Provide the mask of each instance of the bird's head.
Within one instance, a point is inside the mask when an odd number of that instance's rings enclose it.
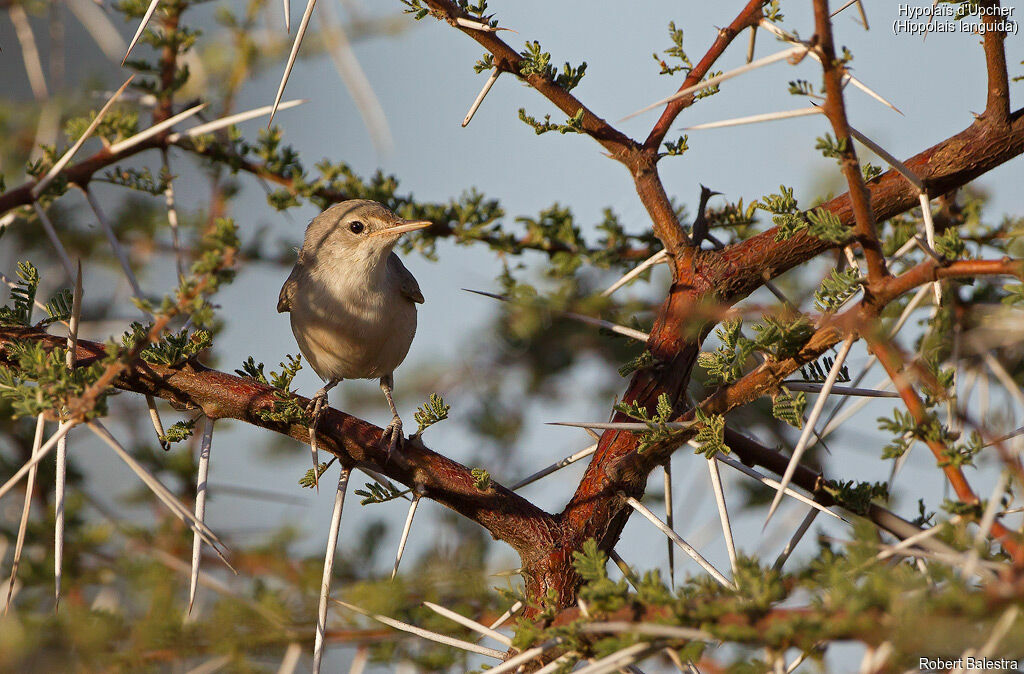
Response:
[[[376,202],[368,200],[349,200],[331,206],[313,219],[307,228],[301,254],[302,258],[314,257],[321,261],[354,264],[375,264],[384,260],[403,234],[431,226],[432,222],[404,220],[388,209]]]

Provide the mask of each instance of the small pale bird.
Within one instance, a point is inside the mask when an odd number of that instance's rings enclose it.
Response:
[[[289,312],[292,331],[302,353],[313,369],[327,384],[309,401],[312,421],[310,430],[314,469],[317,465],[316,427],[327,401],[327,392],[344,379],[378,379],[394,418],[383,435],[389,454],[403,442],[402,424],[392,396],[393,373],[406,357],[416,330],[416,304],[425,302],[418,283],[393,250],[401,234],[431,226],[430,221],[406,221],[378,203],[367,200],[349,200],[332,206],[313,219],[307,228],[297,262],[281,290],[277,307],[278,312]]]

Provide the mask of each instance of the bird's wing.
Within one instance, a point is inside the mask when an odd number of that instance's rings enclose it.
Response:
[[[290,312],[292,308],[292,304],[298,283],[297,278],[298,266],[296,266],[291,273],[281,289],[277,306],[278,313]]]
[[[415,303],[424,303],[424,298],[417,281],[410,271],[406,268],[398,256],[392,252],[388,259],[388,264],[391,269],[397,276],[400,282],[399,288],[402,295]]]

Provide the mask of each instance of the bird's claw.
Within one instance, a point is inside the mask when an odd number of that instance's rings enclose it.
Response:
[[[310,419],[309,427],[310,443],[313,467],[314,484],[318,490],[319,465],[318,464],[318,446],[316,434],[316,430],[319,422],[327,405],[328,397],[326,390],[320,389],[310,400],[305,410],[306,414]]]
[[[388,460],[394,450],[400,449],[404,440],[403,429],[401,419],[396,415],[388,426],[384,430],[381,437],[381,444],[387,446]]]

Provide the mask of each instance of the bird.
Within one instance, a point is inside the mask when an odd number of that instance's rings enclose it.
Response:
[[[405,220],[375,201],[356,199],[333,204],[309,222],[296,263],[280,291],[277,312],[289,313],[292,332],[304,358],[326,384],[311,399],[306,409],[311,419],[310,435],[315,477],[318,473],[318,454],[315,431],[326,405],[329,391],[344,379],[377,379],[394,417],[381,436],[390,456],[403,442],[402,423],[393,399],[394,371],[405,359],[415,335],[417,323],[417,305],[425,301],[417,281],[392,249],[403,234],[429,227],[433,223],[423,220]]]

